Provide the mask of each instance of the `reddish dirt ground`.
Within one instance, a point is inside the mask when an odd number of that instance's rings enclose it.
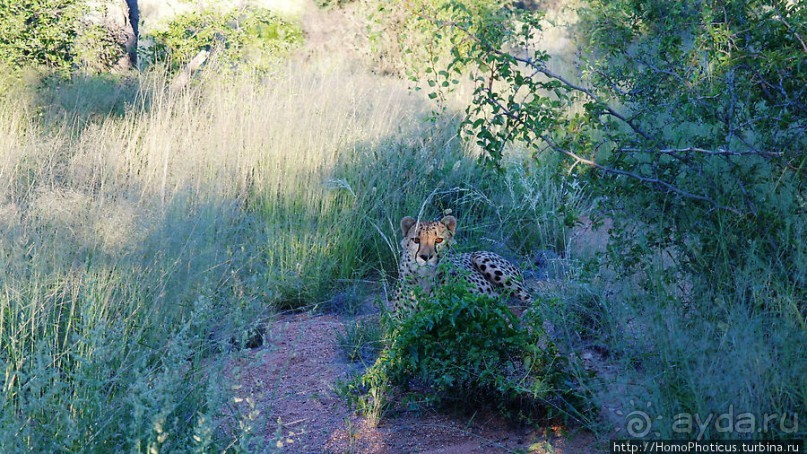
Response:
[[[333,315],[296,314],[278,319],[270,329],[264,347],[244,351],[234,357],[229,370],[236,371],[231,378],[236,384],[234,397],[244,412],[257,410],[253,423],[253,432],[263,439],[267,447],[281,447],[290,452],[427,453],[549,452],[563,453],[593,452],[597,441],[591,434],[583,433],[572,436],[559,436],[550,428],[513,427],[495,416],[458,417],[435,413],[405,414],[384,418],[376,428],[349,409],[347,402],[335,393],[335,384],[356,370],[356,366],[347,361],[337,348],[337,332],[343,328],[343,320]]]

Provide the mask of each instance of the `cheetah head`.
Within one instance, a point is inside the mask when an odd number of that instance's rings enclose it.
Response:
[[[403,238],[401,242],[404,252],[404,258],[420,266],[436,267],[439,263],[441,257],[451,244],[456,231],[457,221],[453,216],[445,216],[440,221],[428,222],[419,222],[407,215],[400,222]]]

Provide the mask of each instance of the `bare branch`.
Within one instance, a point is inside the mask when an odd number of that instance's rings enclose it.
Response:
[[[524,121],[494,98],[488,96],[487,101],[498,106],[505,115],[522,126],[531,130],[535,135],[548,144],[550,148],[567,156],[575,160],[576,163],[583,164],[601,171],[606,174],[626,176],[646,184],[660,188],[677,194],[690,199],[699,200],[707,203],[718,209],[724,210],[742,216],[742,212],[735,208],[722,205],[708,196],[697,194],[687,191],[659,178],[647,177],[637,173],[610,167],[600,164],[594,160],[585,158],[559,145],[546,134],[542,131],[538,131]]]
[[[616,152],[627,153],[640,153],[667,154],[672,155],[696,153],[713,156],[744,156],[753,155],[769,158],[782,157],[784,152],[767,152],[752,150],[754,151],[736,151],[720,149],[718,150],[711,150],[694,147],[686,147],[688,148],[668,149],[650,149],[628,148],[621,148],[616,150]]]
[[[658,178],[645,177],[637,173],[605,166],[600,164],[593,160],[584,158],[571,151],[559,146],[547,136],[542,134],[539,137],[543,140],[554,150],[569,156],[577,162],[584,164],[597,169],[607,174],[626,176],[652,186],[659,187],[687,198],[707,202],[715,208],[731,212],[738,215],[742,215],[742,212],[732,207],[721,205],[710,197],[689,192]]]
[[[779,8],[774,8],[774,11],[777,13],[779,21],[790,31],[792,32],[795,37],[801,45],[803,50],[807,53],[807,45],[802,38],[798,32],[794,31],[790,24],[786,21]]]
[[[588,88],[574,83],[547,68],[542,61],[537,61],[530,57],[519,57],[507,52],[487,46],[476,36],[464,26],[452,21],[447,22],[434,22],[455,27],[463,32],[473,40],[483,45],[487,51],[500,56],[508,58],[532,68],[534,71],[530,77],[534,77],[537,73],[543,74],[551,79],[557,80],[570,89],[584,94],[601,106],[602,106],[606,113],[620,120],[647,141],[654,141],[654,138],[640,127],[633,121],[619,112],[602,100]]]
[[[550,70],[541,61],[540,63],[530,58],[521,58],[499,51],[495,51],[502,55],[506,55],[515,60],[532,67],[535,71],[560,82],[569,88],[584,94],[603,108],[611,116],[618,119],[627,125],[644,139],[650,141],[654,141],[653,137],[637,125],[633,121],[617,111],[601,99],[589,89],[581,85],[575,84],[562,76]]]
[[[778,158],[784,156],[784,152],[758,150],[746,142],[737,124],[733,123],[736,100],[732,84],[732,102],[727,113],[726,124],[728,131],[726,139],[726,147],[714,150],[696,147],[676,148],[664,148],[658,132],[645,130],[637,118],[621,112],[598,95],[593,89],[572,81],[549,69],[541,58],[528,54],[521,56],[508,51],[489,46],[462,24],[451,21],[431,20],[440,27],[453,27],[462,32],[469,39],[481,45],[486,56],[495,56],[514,66],[524,65],[529,71],[527,77],[534,80],[539,73],[553,81],[559,82],[565,89],[582,94],[596,105],[600,114],[615,118],[630,129],[639,138],[648,145],[644,148],[618,148],[616,153],[646,153],[657,156],[664,155],[686,162],[695,154],[712,157],[757,156],[764,158]],[[515,126],[526,129],[546,143],[550,148],[571,158],[578,164],[583,164],[607,174],[627,177],[662,190],[677,194],[685,198],[702,201],[709,204],[715,209],[728,211],[738,215],[743,214],[738,208],[722,205],[707,195],[690,192],[669,181],[656,176],[648,176],[635,172],[601,164],[592,159],[586,158],[555,142],[546,131],[526,121],[522,112],[512,111],[495,96],[490,86],[479,95],[484,96],[483,102],[496,107],[498,114],[506,117],[510,127]],[[687,86],[688,82],[677,73],[654,66],[653,71],[666,75]],[[749,148],[741,151],[729,149],[728,143],[734,138],[738,139]],[[513,134],[506,134],[505,142],[513,139]],[[696,98],[696,102],[703,103],[707,98]],[[775,86],[769,83],[771,90],[776,90]],[[541,87],[536,84],[532,87]]]

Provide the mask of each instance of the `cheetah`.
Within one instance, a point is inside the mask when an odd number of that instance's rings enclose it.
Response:
[[[455,268],[467,271],[465,278],[470,286],[470,290],[476,293],[497,297],[502,290],[514,296],[527,306],[531,305],[532,299],[524,286],[520,270],[504,258],[492,252],[481,251],[458,254],[449,253],[457,227],[457,220],[448,214],[439,221],[429,222],[419,222],[407,215],[399,222],[403,236],[401,243],[403,250],[399,266],[399,286],[393,305],[393,311],[397,312],[403,309],[410,310],[416,309],[417,302],[413,295],[404,298],[405,288],[419,287],[428,294],[439,279],[437,267],[444,259],[449,261]]]

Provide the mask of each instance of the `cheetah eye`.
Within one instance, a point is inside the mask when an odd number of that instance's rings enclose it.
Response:
[[[439,244],[439,243],[443,242],[443,238],[439,238],[439,237],[435,239],[435,244]]]
[[[416,238],[413,239],[413,241],[415,244],[419,244],[420,243],[420,239],[416,237]]]

